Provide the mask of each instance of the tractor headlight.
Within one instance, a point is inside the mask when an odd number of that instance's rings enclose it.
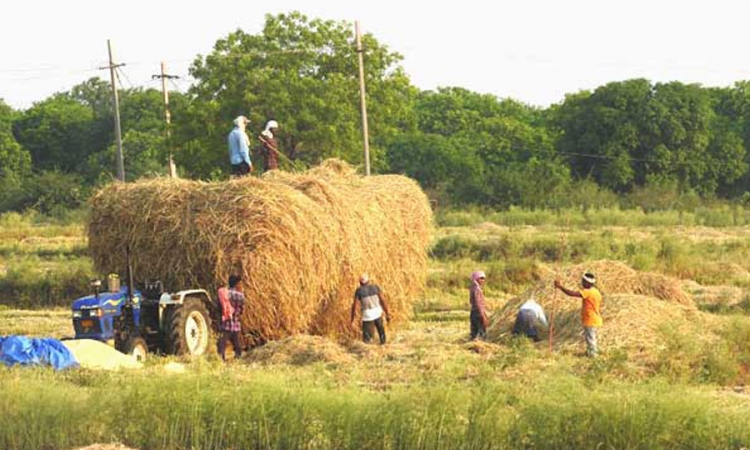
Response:
[[[81,318],[82,316],[82,312],[80,310],[76,310],[72,312],[72,317],[75,318]]]
[[[101,308],[97,308],[90,311],[90,317],[102,317],[103,315],[103,311]]]

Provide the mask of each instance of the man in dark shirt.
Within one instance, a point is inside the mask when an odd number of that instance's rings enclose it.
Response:
[[[218,346],[218,351],[222,359],[225,360],[225,355],[227,340],[231,341],[234,349],[235,359],[239,359],[242,353],[241,344],[241,319],[244,308],[245,300],[242,281],[239,275],[231,275],[228,280],[229,288],[227,292],[229,302],[231,306],[231,314],[223,314],[221,327],[222,333],[219,339]]]
[[[383,319],[383,315],[385,315],[386,320],[390,320],[390,315],[379,286],[370,283],[369,275],[365,273],[360,278],[360,287],[356,290],[351,308],[351,322],[354,323],[357,303],[361,308],[363,341],[367,343],[371,342],[373,336],[372,330],[373,326],[377,329],[381,345],[386,344],[386,337]]]

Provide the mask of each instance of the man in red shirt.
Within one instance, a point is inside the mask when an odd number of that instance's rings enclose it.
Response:
[[[558,279],[554,281],[555,288],[559,289],[567,295],[573,297],[582,299],[582,304],[581,317],[584,330],[584,335],[587,346],[587,356],[592,357],[596,357],[598,353],[597,340],[597,328],[601,327],[603,323],[601,312],[601,307],[602,299],[600,291],[595,287],[596,281],[596,276],[592,273],[588,272],[583,275],[581,282],[583,288],[580,290],[573,290],[565,288]]]
[[[222,313],[221,334],[218,341],[218,353],[224,361],[227,341],[231,342],[233,346],[235,355],[235,359],[239,359],[242,353],[241,332],[241,318],[244,310],[245,298],[243,291],[243,285],[241,277],[237,275],[231,275],[228,281],[229,289],[222,288],[219,294]]]

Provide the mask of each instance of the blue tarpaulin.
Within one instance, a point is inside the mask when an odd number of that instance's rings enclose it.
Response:
[[[23,336],[12,336],[0,337],[0,361],[7,366],[20,365],[49,365],[57,370],[61,370],[79,366],[74,356],[69,349],[58,340],[50,338],[31,338]]]

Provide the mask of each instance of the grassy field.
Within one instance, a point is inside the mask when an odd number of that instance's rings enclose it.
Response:
[[[56,373],[46,369],[13,368],[0,371],[0,449],[70,449],[98,442],[120,442],[137,449],[363,448],[368,449],[644,448],[750,448],[750,338],[748,291],[750,287],[750,233],[742,210],[706,211],[684,215],[620,211],[572,213],[510,211],[506,213],[453,212],[439,215],[425,296],[416,301],[413,320],[402,328],[389,330],[389,344],[384,347],[299,336],[266,345],[225,366],[214,356],[186,363],[184,374],[167,371],[171,358],[152,358],[143,370],[117,373],[78,370]],[[718,343],[708,345],[676,328],[664,327],[656,331],[664,345],[644,350],[654,356],[647,366],[625,351],[607,351],[595,361],[581,357],[582,346],[548,352],[546,344],[505,337],[495,343],[468,342],[467,274],[479,267],[488,273],[487,299],[494,310],[537,281],[544,266],[553,267],[604,258],[621,260],[638,269],[659,272],[680,278],[702,312],[721,320]],[[67,306],[77,292],[63,283],[78,268],[85,283],[92,274],[80,225],[45,224],[22,216],[2,216],[0,223],[0,306],[0,334],[64,337],[72,334]],[[50,279],[45,302],[36,298],[37,281]],[[9,298],[10,287],[20,294]]]
[[[187,363],[187,373],[175,374],[166,371],[167,357],[154,359],[142,371],[106,373],[80,370],[57,373],[44,369],[13,369],[0,371],[0,449],[72,448],[97,442],[121,442],[138,449],[333,448],[741,448],[750,442],[750,397],[743,389],[702,383],[676,382],[665,373],[635,378],[619,354],[592,361],[569,354],[550,353],[521,339],[504,345],[466,342],[466,323],[417,321],[400,330],[391,330],[392,342],[384,348],[353,343],[333,343],[321,338],[296,337],[253,352],[241,361],[225,366],[214,357]],[[60,314],[56,319],[61,325],[67,318]]]

